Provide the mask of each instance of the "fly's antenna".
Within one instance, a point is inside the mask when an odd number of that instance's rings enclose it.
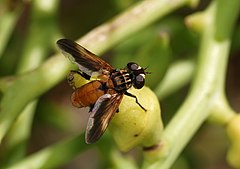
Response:
[[[148,72],[144,70],[147,70],[148,68],[148,66],[144,68],[143,69],[145,73],[146,74],[151,74],[151,72]]]

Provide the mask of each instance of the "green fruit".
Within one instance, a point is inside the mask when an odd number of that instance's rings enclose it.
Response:
[[[159,102],[155,94],[147,87],[143,87],[141,90],[132,88],[127,91],[136,96],[137,96],[139,103],[148,111],[144,111],[136,102],[134,98],[125,95],[120,105],[118,114],[117,112],[110,124],[109,129],[111,133],[114,140],[121,151],[128,151],[136,146],[150,147],[158,143],[160,139],[163,128],[160,109]]]

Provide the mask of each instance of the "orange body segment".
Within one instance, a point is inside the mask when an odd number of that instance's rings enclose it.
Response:
[[[96,80],[94,80],[84,85],[79,88],[76,89],[73,93],[71,97],[71,99],[73,106],[80,108],[83,107],[91,106],[95,104],[99,97],[100,97],[106,93],[104,91],[100,89],[102,84],[100,81]]]

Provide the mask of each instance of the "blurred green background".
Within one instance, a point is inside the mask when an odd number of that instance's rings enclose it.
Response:
[[[49,11],[39,8],[36,1],[1,0],[0,3],[0,77],[12,76],[18,74],[34,69],[54,53],[57,52],[55,42],[60,38],[66,38],[75,40],[82,36],[97,26],[112,18],[138,1],[136,0],[107,0],[103,1],[95,0],[60,0],[62,1],[53,0]],[[143,67],[147,67],[151,74],[147,76],[146,84],[153,90],[157,88],[167,71],[172,65],[182,61],[188,61],[195,64],[196,56],[200,38],[198,34],[187,29],[184,23],[184,18],[193,12],[204,9],[210,1],[206,0],[201,2],[197,8],[193,9],[186,7],[178,10],[170,14],[120,43],[103,55],[102,57],[117,68],[123,68],[130,61],[134,61],[138,63]],[[29,139],[26,140],[27,150],[27,155],[36,152],[47,146],[55,143],[62,139],[84,131],[88,115],[87,109],[77,109],[73,107],[70,102],[70,97],[72,90],[68,85],[66,79],[39,98],[30,128],[30,132]],[[227,147],[229,143],[222,128],[206,122],[194,137],[172,168],[181,169],[191,168],[198,169],[230,169],[225,159]],[[233,41],[228,68],[226,83],[226,87],[227,95],[231,105],[236,111],[240,112],[240,69],[239,65],[240,61],[240,21],[239,19],[233,37]],[[58,168],[64,169],[77,168],[84,168],[93,169],[110,167],[103,157],[104,153],[98,147],[93,147],[83,152],[63,166]],[[165,125],[170,120],[183,101],[188,91],[190,80],[181,89],[158,98],[161,100],[162,117]],[[7,151],[5,144],[8,145],[7,140],[0,147],[0,167],[12,163],[15,152]],[[130,152],[131,156],[141,163],[142,157],[139,149]],[[27,62],[25,56],[32,53],[33,56],[30,65],[26,65]]]

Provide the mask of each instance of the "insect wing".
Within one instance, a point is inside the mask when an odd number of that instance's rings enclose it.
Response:
[[[115,93],[117,94],[109,95],[111,94],[106,94],[100,97],[95,104],[91,112],[89,117],[85,135],[85,139],[87,144],[90,144],[95,142],[100,138],[107,128],[110,121],[116,112],[123,97],[123,94]]]
[[[95,76],[101,75],[107,71],[108,72],[109,72],[115,69],[114,68],[106,62],[80,45],[73,41],[66,39],[61,39],[57,41],[57,44],[62,51],[64,55],[68,57],[71,61],[77,65],[78,65],[79,69],[83,72],[90,76],[94,75]]]

